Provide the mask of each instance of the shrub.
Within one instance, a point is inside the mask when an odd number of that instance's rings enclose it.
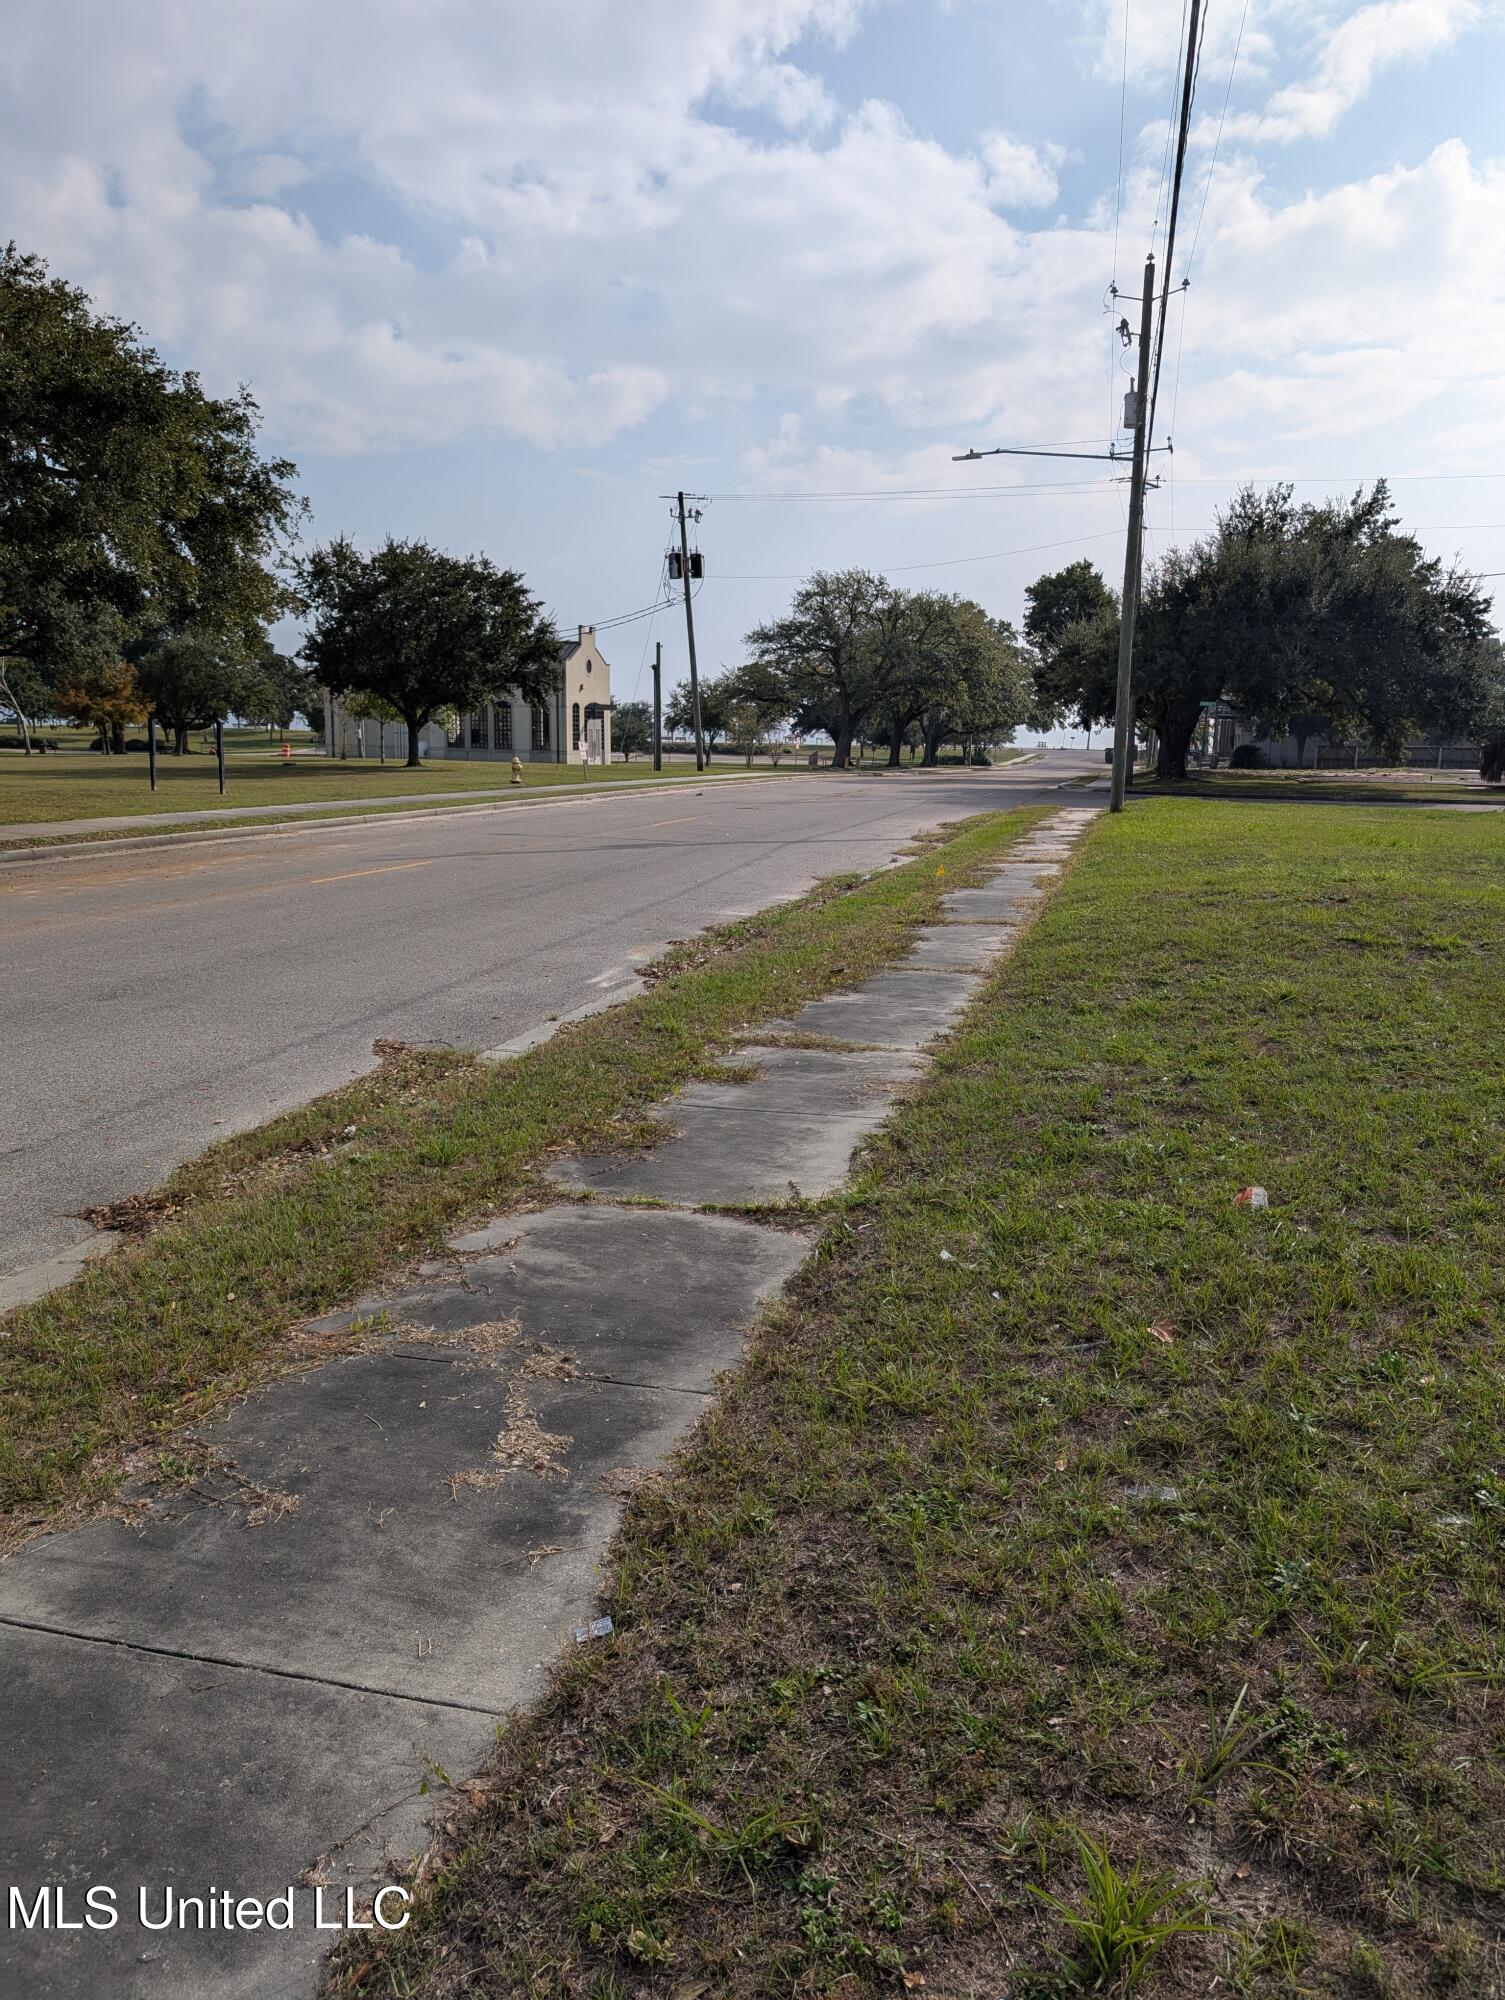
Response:
[[[1229,767],[1235,769],[1259,769],[1265,766],[1265,757],[1259,746],[1250,742],[1236,746],[1229,759]]]

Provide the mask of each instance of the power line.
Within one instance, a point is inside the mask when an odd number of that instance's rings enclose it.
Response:
[[[1189,281],[1211,187],[1229,104],[1248,12],[1248,0],[1244,0],[1223,106],[1221,111],[1215,140],[1186,268],[1184,275]]]
[[[1176,144],[1175,166],[1166,239],[1163,285],[1155,337],[1155,349],[1145,441],[1147,450],[1153,447],[1154,422],[1163,355],[1166,313],[1170,291],[1176,232],[1191,114],[1205,28],[1202,0],[1191,0],[1183,68],[1184,79]],[[1199,16],[1203,17],[1199,33]]]
[[[1125,0],[1121,84],[1117,187],[1116,192],[1114,239],[1112,267],[1112,282],[1116,288],[1120,222],[1122,203],[1126,110],[1127,68],[1130,12],[1130,0]]]
[[[932,562],[877,566],[881,574],[888,575],[1000,560],[1028,553],[1037,553],[1103,539],[1117,538],[1118,530],[1110,530],[1103,533],[1077,535],[1045,543],[962,557],[943,559]],[[803,580],[812,572],[808,571],[769,573],[718,573],[716,581],[780,581]]]
[[[1171,140],[1175,127],[1175,107],[1182,76],[1181,47],[1185,32],[1188,0],[1183,0],[1182,11],[1177,40],[1178,60],[1173,72],[1171,103],[1167,119],[1166,139],[1157,189],[1151,240],[1151,255],[1154,251],[1155,241],[1160,225],[1171,155]]]

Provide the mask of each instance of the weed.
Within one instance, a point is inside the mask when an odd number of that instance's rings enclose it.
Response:
[[[1116,1870],[1105,1847],[1085,1834],[1077,1834],[1077,1851],[1085,1882],[1084,1896],[1075,1906],[1037,1887],[1031,1892],[1061,1917],[1076,1938],[1079,1955],[1064,1968],[1080,1989],[1132,1994],[1152,1962],[1166,1946],[1183,1936],[1210,1934],[1214,1929],[1206,1901],[1194,1885],[1165,1874],[1148,1875],[1137,1859],[1125,1875]]]

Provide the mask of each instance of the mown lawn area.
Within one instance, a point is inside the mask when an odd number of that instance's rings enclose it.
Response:
[[[1150,774],[1136,777],[1135,789],[1149,796],[1216,798],[1244,802],[1261,802],[1452,803],[1505,807],[1505,787],[1484,784],[1474,772],[1415,769],[1408,771],[1279,770],[1192,770],[1184,780],[1160,781]]]
[[[64,1290],[0,1319],[0,1546],[113,1493],[131,1454],[153,1448],[190,1417],[277,1368],[307,1365],[320,1355],[298,1335],[299,1324],[435,1250],[468,1218],[497,1213],[543,1189],[542,1170],[552,1153],[638,1139],[654,1130],[645,1109],[690,1077],[718,1073],[718,1055],[741,1026],[795,1010],[808,997],[854,981],[903,952],[948,886],[967,881],[1041,815],[1032,809],[985,816],[917,845],[915,858],[867,878],[835,877],[798,902],[723,927],[669,951],[648,993],[605,1015],[577,1023],[518,1060],[496,1066],[464,1053],[380,1045],[378,1070],[300,1110],[212,1148],[153,1194],[100,1218],[139,1234]]]
[[[503,1734],[482,1792],[459,1805],[418,1922],[384,1948],[351,1946],[334,1984],[363,1996],[927,1994],[1033,2000],[1081,1993],[1380,1999],[1505,1993],[1505,1346],[1504,826],[1482,816],[1151,800],[1092,830],[1058,892],[830,1216],[822,1245],[677,1466],[634,1496],[603,1593],[617,1633],[564,1659],[547,1704]]]
[[[226,793],[220,797],[213,753],[158,757],[158,790],[150,789],[145,755],[51,754],[28,759],[12,753],[0,758],[0,826],[177,811],[340,802],[366,798],[419,799],[432,793],[511,791],[508,762],[430,761],[417,771],[371,759],[332,760],[301,750],[287,763],[261,749],[240,749],[227,757]],[[592,770],[587,781],[580,765],[523,764],[524,787],[616,783],[696,775],[692,758],[679,757],[656,775],[648,758]],[[718,777],[743,768],[729,763],[714,767]],[[780,769],[788,775],[796,766],[786,762]]]

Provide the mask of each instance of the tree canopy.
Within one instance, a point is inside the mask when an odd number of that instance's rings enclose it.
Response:
[[[612,748],[621,752],[626,763],[634,752],[652,752],[652,709],[648,702],[642,700],[616,704],[612,710],[611,723]]]
[[[139,634],[193,626],[255,643],[265,625],[291,602],[277,569],[303,508],[290,487],[296,468],[286,459],[262,459],[255,446],[260,414],[247,388],[225,399],[208,396],[195,373],[176,373],[124,322],[98,314],[84,292],[48,275],[44,262],[9,245],[0,254],[0,644],[0,655],[27,663],[38,693],[98,677],[105,659]]]
[[[1037,728],[1050,728],[1076,705],[1076,693],[1069,663],[1063,672],[1059,665],[1062,646],[1073,628],[1111,618],[1117,632],[1118,600],[1090,559],[1080,559],[1058,571],[1045,574],[1025,590],[1024,636],[1034,653],[1034,697],[1029,721]]]
[[[720,675],[700,677],[699,686],[702,736],[709,757],[717,740],[726,734],[732,708],[737,697],[735,673],[724,670]],[[693,711],[689,683],[685,682],[675,689],[665,710],[665,718],[669,727],[677,733],[693,733]]]
[[[1146,574],[1135,638],[1134,681],[1137,710],[1157,732],[1159,775],[1184,776],[1189,745],[1205,704],[1225,699],[1273,734],[1307,735],[1321,726],[1348,737],[1364,735],[1393,756],[1418,729],[1480,729],[1505,676],[1499,641],[1489,622],[1490,605],[1476,578],[1426,557],[1416,539],[1401,532],[1383,480],[1348,499],[1297,506],[1285,484],[1261,493],[1246,487],[1218,517],[1213,532],[1187,548],[1172,550]],[[1074,708],[1084,724],[1111,719],[1115,703],[1117,611],[1101,607],[1050,634],[1043,699]]]
[[[315,551],[300,564],[298,574],[313,620],[302,651],[317,683],[340,695],[362,690],[389,704],[408,726],[408,765],[420,765],[419,732],[435,713],[446,708],[470,709],[515,690],[530,704],[543,704],[558,683],[560,639],[518,572],[500,569],[485,556],[455,557],[419,542],[389,540],[368,556],[343,537]]]
[[[735,699],[792,719],[802,732],[823,731],[832,737],[836,766],[846,765],[858,734],[888,741],[890,765],[898,765],[906,735],[917,724],[923,728],[927,763],[935,763],[940,743],[950,737],[1010,734],[1028,712],[1031,690],[1024,657],[1012,630],[967,600],[935,593],[900,591],[869,571],[815,573],[796,595],[789,614],[748,633],[749,660],[736,678]]]
[[[188,733],[235,715],[245,722],[285,728],[313,702],[308,675],[297,662],[277,652],[264,637],[252,648],[212,630],[189,629],[130,644],[127,651],[145,709],[171,734],[180,753],[186,748]]]

